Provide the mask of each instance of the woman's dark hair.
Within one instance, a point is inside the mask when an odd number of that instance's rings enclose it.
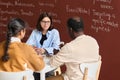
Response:
[[[76,32],[83,31],[84,29],[84,24],[82,18],[78,17],[72,17],[74,18],[69,18],[67,22],[67,26],[70,28],[72,28],[72,30]]]
[[[48,17],[49,18],[51,22],[50,26],[48,30],[52,30],[53,28],[52,21],[52,17],[50,16],[51,15],[46,12],[42,12],[44,13],[41,13],[38,19],[37,23],[36,28],[38,31],[42,31],[43,30],[40,24],[40,23],[44,17]]]
[[[9,58],[8,50],[11,39],[12,36],[16,36],[21,30],[25,29],[26,26],[24,21],[19,18],[14,18],[10,20],[7,27],[8,27],[7,35],[6,40],[5,48],[4,51],[5,49],[4,54],[2,57],[2,61],[7,62],[10,57]]]

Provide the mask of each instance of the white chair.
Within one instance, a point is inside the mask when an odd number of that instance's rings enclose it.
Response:
[[[59,66],[58,68],[54,70],[54,76],[59,75],[62,73],[61,70],[61,68]]]
[[[83,80],[88,80],[89,77],[91,80],[98,80],[101,66],[101,61],[98,61],[96,62],[84,63],[80,64],[80,70],[82,71],[83,75]]]
[[[33,71],[29,70],[24,70],[26,71],[14,72],[5,72],[1,71],[0,74],[0,80],[34,80],[33,73]]]

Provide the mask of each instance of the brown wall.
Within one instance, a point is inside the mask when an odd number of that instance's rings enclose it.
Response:
[[[100,76],[99,80],[120,80],[119,74],[120,60],[120,36],[119,38],[120,30],[120,11],[119,7],[120,3],[120,0],[76,0],[10,0],[0,0],[0,41],[1,41],[5,39],[6,31],[7,20],[8,22],[10,18],[15,17],[20,17],[27,21],[29,25],[29,29],[27,29],[27,33],[25,38],[24,41],[28,38],[31,32],[35,27],[37,21],[38,15],[39,17],[40,12],[45,11],[50,12],[53,17],[54,27],[58,29],[60,33],[61,39],[62,41],[69,42],[70,40],[69,36],[68,35],[66,25],[66,21],[68,18],[69,17],[77,15],[83,17],[83,18],[85,25],[85,33],[90,35],[96,38],[99,44],[100,48],[100,54],[102,57],[102,65],[101,69]]]

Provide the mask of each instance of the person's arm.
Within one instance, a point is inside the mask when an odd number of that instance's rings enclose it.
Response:
[[[63,65],[65,63],[70,61],[70,56],[69,52],[70,54],[70,50],[67,45],[66,45],[61,48],[61,49],[57,54],[52,56],[50,61],[50,65],[54,67],[57,67]]]
[[[26,42],[28,44],[34,46],[36,46],[36,41],[35,37],[36,33],[34,29],[31,34],[30,35],[30,36]]]
[[[39,71],[44,68],[45,64],[43,58],[40,54],[38,55],[35,50],[31,47],[29,47],[27,52],[28,52],[27,58],[28,62],[29,62],[28,67],[31,68],[36,71]]]
[[[54,33],[53,33],[51,38],[53,38],[52,41],[52,46],[43,48],[48,52],[49,55],[53,55],[54,54],[54,50],[59,50],[60,48],[59,44],[60,46],[60,36],[58,30],[54,29]]]

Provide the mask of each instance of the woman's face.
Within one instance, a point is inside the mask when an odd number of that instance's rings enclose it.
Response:
[[[24,30],[21,30],[21,39],[23,39],[26,33],[26,29],[22,29]]]
[[[49,28],[51,24],[51,22],[49,18],[50,17],[44,17],[40,23],[41,27],[42,27],[43,31],[47,31]]]

